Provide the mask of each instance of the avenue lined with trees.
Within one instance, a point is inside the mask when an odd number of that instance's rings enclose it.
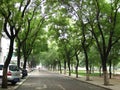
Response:
[[[3,31],[9,39],[10,43],[8,55],[4,64],[3,73],[2,84],[2,88],[7,88],[7,69],[12,57],[13,52],[14,48],[14,43],[16,43],[16,48],[17,64],[20,69],[20,61],[22,57],[24,60],[24,64],[22,68],[26,69],[26,63],[28,63],[30,67],[34,67],[40,63],[44,66],[49,69],[54,70],[58,69],[62,73],[69,73],[69,77],[71,75],[73,68],[75,68],[76,78],[78,78],[79,71],[78,67],[85,67],[86,71],[86,80],[90,80],[90,75],[95,68],[99,69],[99,74],[103,76],[104,80],[104,85],[109,85],[109,78],[111,78],[117,65],[119,65],[120,59],[119,54],[120,54],[119,50],[120,38],[120,0],[0,0],[0,25],[1,37]]]

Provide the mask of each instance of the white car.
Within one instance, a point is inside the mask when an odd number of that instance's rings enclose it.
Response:
[[[9,64],[7,75],[7,78],[8,82],[12,82],[10,83],[15,84],[20,81],[21,75],[19,74],[21,74],[19,69],[18,69],[17,65],[13,64]],[[4,76],[3,75],[3,64],[0,64],[0,77]]]

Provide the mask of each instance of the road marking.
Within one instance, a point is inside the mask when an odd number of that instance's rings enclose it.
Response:
[[[57,86],[61,88],[62,90],[66,90],[62,85],[58,84]]]
[[[35,88],[38,90],[47,88],[47,85],[43,84],[45,85],[43,85],[40,87]]]

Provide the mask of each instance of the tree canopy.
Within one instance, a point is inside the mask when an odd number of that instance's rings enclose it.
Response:
[[[102,68],[104,79],[104,84],[107,85],[109,84],[108,79],[108,72],[107,67],[113,65],[113,67],[118,64],[119,66],[119,51],[120,35],[119,37],[120,31],[120,20],[119,22],[120,16],[120,11],[119,13],[120,7],[119,8],[120,1],[118,0],[89,0],[26,0],[28,1],[20,0],[0,0],[0,31],[1,33],[3,28],[3,30],[10,40],[10,44],[8,57],[6,60],[4,67],[5,71],[7,71],[7,66],[9,65],[12,55],[14,47],[13,46],[15,40],[17,44],[18,65],[19,67],[21,55],[22,57],[23,55],[25,63],[23,68],[26,68],[26,62],[34,62],[34,65],[31,65],[31,67],[40,63],[42,63],[46,68],[50,68],[54,69],[58,68],[61,72],[63,67],[65,73],[68,68],[69,72],[69,75],[71,75],[72,66],[75,66],[76,74],[78,74],[78,67],[82,66],[86,66],[86,76],[87,74],[86,80],[89,80],[89,76],[91,68],[97,67],[98,68]],[[3,86],[4,88],[5,83],[4,81]],[[6,77],[2,78],[5,79]],[[78,75],[75,76],[78,77]]]

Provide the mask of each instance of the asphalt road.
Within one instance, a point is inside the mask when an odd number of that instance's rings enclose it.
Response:
[[[100,87],[99,87],[86,83],[83,82],[69,77],[65,77],[65,76],[54,73],[49,72],[45,71],[40,71],[40,72],[36,70],[34,71],[33,71],[26,81],[20,86],[15,90],[108,90]]]

